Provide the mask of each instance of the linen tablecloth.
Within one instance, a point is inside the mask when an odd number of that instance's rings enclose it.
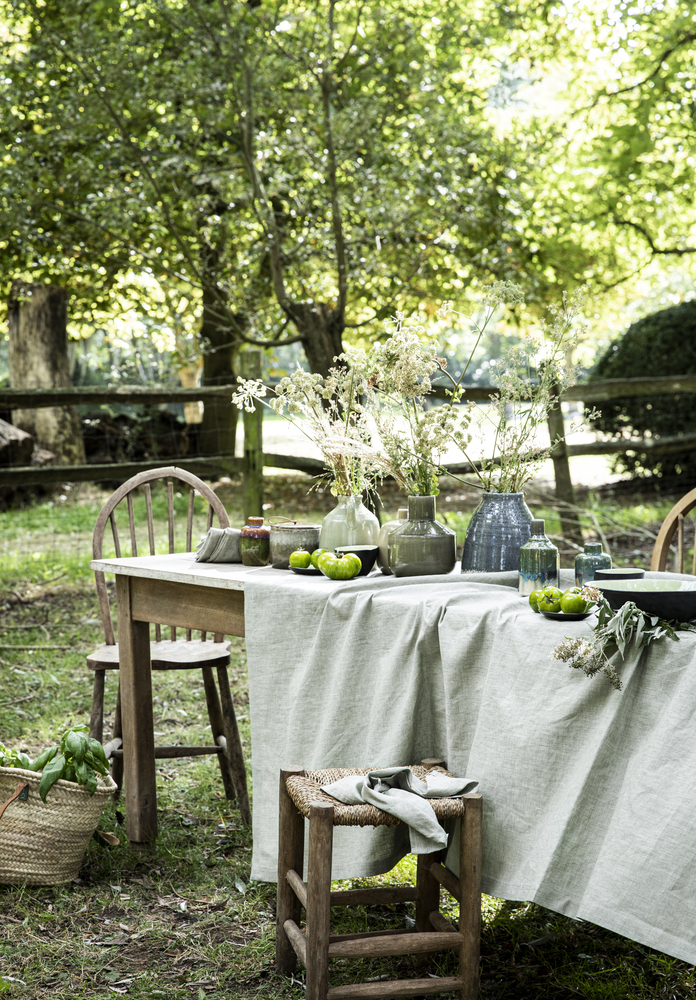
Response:
[[[664,640],[630,659],[621,670],[625,690],[617,692],[603,675],[590,679],[551,656],[562,637],[588,635],[593,620],[558,623],[533,614],[516,592],[516,573],[397,579],[377,575],[342,583],[268,570],[250,576],[245,591],[254,799],[253,879],[276,880],[278,772],[281,766],[326,767],[382,767],[418,762],[425,757],[443,757],[454,774],[478,779],[484,798],[483,891],[497,897],[534,901],[563,914],[586,919],[692,963],[696,963],[696,635],[683,633],[679,642]],[[386,872],[409,848],[404,829],[336,829],[334,878]],[[563,571],[562,587],[572,584],[571,572]]]

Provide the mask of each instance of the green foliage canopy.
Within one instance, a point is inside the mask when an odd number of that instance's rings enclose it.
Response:
[[[322,372],[340,347],[343,331],[432,299],[459,298],[468,284],[492,276],[548,285],[548,259],[539,265],[537,243],[525,222],[535,199],[526,179],[545,136],[532,133],[525,143],[510,141],[487,121],[488,91],[498,72],[493,49],[547,31],[546,16],[531,2],[508,9],[490,1],[358,4],[357,0],[250,6],[233,0],[95,0],[4,0],[0,8],[14,35],[4,61],[3,113],[0,135],[4,148],[0,213],[8,237],[0,247],[5,273],[69,283],[78,309],[106,308],[117,280],[145,269],[164,283],[200,296],[207,382],[228,375],[242,343],[303,343],[311,367]]]

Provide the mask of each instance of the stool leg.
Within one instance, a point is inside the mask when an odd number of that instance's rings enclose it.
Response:
[[[482,816],[482,796],[477,793],[464,796],[465,812],[461,819],[460,848],[460,912],[459,929],[462,936],[462,943],[460,953],[460,976],[462,980],[461,1000],[476,1000],[478,991],[481,915]]]
[[[280,774],[279,817],[279,854],[276,917],[276,968],[279,973],[289,975],[296,969],[297,957],[284,929],[285,920],[292,919],[299,927],[301,910],[301,905],[287,879],[288,870],[294,869],[301,877],[303,872],[304,848],[304,819],[288,794],[286,780],[291,775],[304,773],[302,768],[282,770]]]
[[[330,925],[330,900],[334,807],[328,803],[315,802],[310,805],[310,830],[307,887],[307,912],[306,929],[307,945],[306,1000],[326,1000],[328,989],[328,956]]]

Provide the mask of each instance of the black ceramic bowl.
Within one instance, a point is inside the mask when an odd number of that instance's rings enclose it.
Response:
[[[645,571],[639,568],[613,568],[609,569],[595,569],[595,580],[643,579]]]
[[[606,597],[611,607],[616,610],[629,601],[633,601],[639,609],[649,614],[668,620],[687,621],[696,618],[696,582],[664,579],[640,579],[636,580],[595,580],[590,585],[598,588]]]
[[[335,549],[336,554],[341,555],[349,552],[357,555],[361,561],[362,567],[357,575],[366,575],[371,571],[375,564],[378,552],[378,547],[369,545],[351,545],[346,546],[340,546]]]

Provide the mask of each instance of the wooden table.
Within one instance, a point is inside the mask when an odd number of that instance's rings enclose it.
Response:
[[[250,573],[265,571],[239,564],[197,563],[191,553],[169,555],[93,560],[90,565],[92,569],[115,574],[116,584],[122,720],[124,753],[124,780],[128,838],[132,843],[153,841],[157,834],[156,783],[149,624],[156,623],[244,637],[244,582]]]

